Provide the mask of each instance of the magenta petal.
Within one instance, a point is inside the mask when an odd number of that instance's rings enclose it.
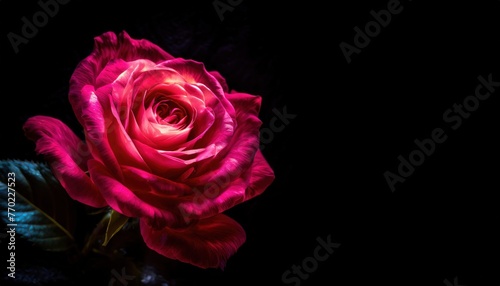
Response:
[[[167,226],[165,225],[174,226],[185,225],[185,222],[175,205],[175,201],[167,194],[163,197],[149,194],[149,186],[146,186],[142,189],[136,189],[132,190],[114,177],[106,167],[96,160],[89,160],[89,172],[92,179],[98,187],[109,206],[118,212],[126,216],[143,218],[149,221],[155,221],[156,225]]]
[[[190,84],[203,84],[214,94],[213,99],[209,97],[205,98],[205,105],[212,107],[220,102],[228,112],[232,107],[224,97],[224,87],[220,81],[220,77],[215,77],[218,73],[211,73],[206,70],[203,63],[192,60],[188,60],[180,58],[175,59],[163,62],[158,65],[165,67],[174,69],[178,73]]]
[[[109,61],[99,74],[96,74],[96,76],[94,85],[94,89],[98,89],[103,86],[107,85],[116,81],[119,76],[128,69],[129,69],[132,64],[121,59],[117,59]]]
[[[225,215],[220,214],[209,218],[201,220],[185,228],[179,229],[168,228],[156,229],[152,227],[145,221],[141,219],[141,233],[147,246],[153,250],[166,257],[194,265],[201,268],[224,268],[228,259],[233,255],[246,240],[246,235],[244,229],[237,222]]]
[[[112,32],[107,32],[99,36],[94,38],[94,45],[93,52],[78,64],[71,77],[70,82],[69,98],[77,118],[80,122],[82,110],[81,103],[87,101],[89,97],[89,92],[83,92],[84,88],[91,86],[93,90],[97,89],[97,84],[96,79],[109,62],[117,60],[122,60],[128,62],[140,59],[149,60],[153,62],[158,63],[174,58],[174,57],[153,43],[143,39],[137,40],[132,38],[124,31],[117,35]],[[100,85],[104,84],[101,79]]]
[[[103,97],[109,101],[109,98],[104,96],[99,96],[99,94],[106,93],[104,90],[109,89],[109,85],[98,90],[97,93],[92,91],[87,101],[82,103],[83,109],[81,117],[81,121],[84,128],[87,143],[92,152],[94,158],[99,160],[105,164],[116,176],[121,176],[121,171],[119,163],[108,139],[109,135],[120,131],[120,128],[113,125],[106,121],[106,118],[113,117],[108,114],[105,114],[104,109],[98,98]],[[101,100],[106,104],[106,100]]]
[[[258,148],[259,144],[259,129],[261,122],[257,116],[262,98],[242,93],[227,95],[235,107],[238,123],[234,138],[225,157],[216,165],[212,162],[201,163],[197,165],[197,170],[202,174],[191,176],[185,180],[186,184],[198,186],[191,199],[187,199],[180,203],[180,207],[188,220],[208,217],[226,210],[236,205],[260,194],[271,184],[275,177],[274,173]]]
[[[237,92],[235,92],[226,94],[226,96],[231,103],[234,107],[237,113],[243,112],[249,114],[257,116],[260,110],[261,105],[262,101],[262,97],[260,96]]]
[[[229,89],[227,83],[225,79],[219,72],[215,71],[210,71],[209,73],[214,77],[215,77],[223,89],[224,92],[229,92]]]
[[[153,211],[151,206],[141,200],[133,191],[129,189],[111,175],[110,171],[106,169],[106,167],[96,160],[89,160],[89,172],[91,177],[99,188],[110,207],[122,214],[131,217],[153,217]]]
[[[107,205],[103,198],[89,177],[85,172],[87,169],[86,165],[91,156],[87,146],[63,123],[57,119],[45,116],[36,116],[28,119],[24,125],[23,128],[27,137],[36,143],[36,152],[45,156],[51,167],[54,175],[72,198],[84,204],[94,207],[103,207]]]
[[[214,181],[223,181],[232,180],[236,178],[243,172],[249,168],[259,147],[259,129],[262,123],[258,117],[258,113],[260,108],[261,97],[242,93],[236,94],[227,94],[228,98],[235,107],[237,126],[231,141],[227,148],[227,152],[219,163],[217,168],[214,168],[214,162],[209,161],[200,163],[197,167],[199,176],[192,176],[185,182],[194,186],[204,185]]]
[[[146,171],[129,166],[122,166],[126,185],[132,189],[142,189],[150,196],[156,196],[159,198],[167,198],[172,201],[175,198],[177,198],[191,192],[192,188],[182,183],[170,180],[170,179],[158,176]]]
[[[204,187],[196,188],[191,196],[187,197],[179,204],[179,208],[184,217],[185,221],[188,222],[192,219],[202,219],[225,211],[240,203],[244,202],[260,194],[266,190],[275,178],[274,172],[264,158],[260,150],[256,154],[251,166],[247,171],[240,174],[233,181],[227,182],[232,179],[229,175],[224,178],[219,178],[208,183]]]
[[[268,188],[275,179],[275,175],[273,170],[268,163],[264,157],[260,150],[258,150],[255,156],[254,160],[252,164],[250,176],[250,181],[249,185],[246,190],[245,195],[244,201],[248,200],[260,194]]]

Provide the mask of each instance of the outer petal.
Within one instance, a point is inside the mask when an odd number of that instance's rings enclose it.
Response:
[[[113,134],[120,131],[120,126],[112,125],[106,119],[114,116],[113,114],[105,113],[103,107],[99,101],[96,93],[92,91],[88,100],[89,101],[83,103],[84,108],[82,112],[81,118],[83,125],[87,142],[94,158],[99,160],[105,164],[116,176],[121,176],[121,169],[117,158],[109,142],[108,137]],[[102,91],[102,90],[106,88],[104,87],[97,91],[97,93],[107,93]],[[84,89],[86,92],[87,88]]]
[[[192,188],[184,184],[171,180],[167,178],[158,176],[146,171],[129,166],[122,166],[125,180],[124,184],[131,189],[143,190],[148,193],[148,196],[156,196],[160,199],[165,198],[171,201],[174,199],[192,192]],[[156,199],[154,203],[158,203],[158,199]]]
[[[225,215],[221,214],[197,222],[186,228],[178,229],[166,228],[160,229],[156,229],[150,226],[145,220],[141,220],[141,233],[147,246],[153,250],[169,258],[174,259],[197,266],[201,268],[224,268],[228,259],[231,257],[246,240],[246,234],[242,227],[237,222]]]
[[[225,211],[238,204],[248,200],[264,192],[274,180],[275,176],[273,171],[259,150],[256,154],[251,166],[247,171],[232,179],[229,174],[227,178],[219,181],[212,181],[208,183],[203,187],[197,188],[198,192],[190,196],[186,196],[179,203],[179,208],[186,222],[196,219],[203,219]],[[233,180],[228,182],[229,178]]]
[[[27,137],[36,143],[36,152],[44,155],[51,167],[55,176],[73,199],[90,206],[95,207],[103,207],[107,205],[105,201],[94,184],[86,173],[86,164],[90,157],[90,153],[87,147],[65,124],[58,120],[50,117],[42,116],[36,116],[28,119],[23,127]]]
[[[217,71],[210,71],[209,73],[214,77],[215,77],[223,89],[224,92],[229,92],[229,89],[226,81],[224,77]]]
[[[238,125],[235,133],[234,140],[229,146],[229,150],[220,161],[210,161],[197,167],[201,175],[191,177],[185,180],[186,184],[197,186],[198,191],[179,205],[186,220],[205,218],[224,211],[261,193],[273,182],[275,176],[273,171],[258,148],[259,142],[259,129],[261,122],[257,117],[261,101],[260,97],[242,93],[227,95],[235,107]]]
[[[275,178],[274,172],[264,157],[260,150],[258,150],[255,156],[251,169],[250,179],[249,184],[245,192],[245,196],[243,200],[244,201],[248,200],[262,193],[271,185]]]
[[[239,92],[233,92],[231,93],[227,93],[226,96],[233,106],[237,114],[244,113],[255,115],[257,116],[260,111],[260,109],[262,102],[262,97],[257,95],[253,95],[245,93]]]
[[[106,167],[96,160],[89,160],[89,172],[92,179],[102,194],[104,198],[111,208],[120,213],[126,216],[143,218],[158,227],[171,226],[184,226],[186,223],[176,205],[177,200],[172,200],[173,196],[170,194],[161,195],[153,193],[150,193],[149,186],[132,190],[123,183],[115,178]],[[178,191],[172,189],[168,190],[170,186],[164,186],[165,189],[173,192]]]
[[[138,40],[133,39],[123,30],[118,36],[112,32],[107,32],[99,36],[94,38],[94,49],[92,53],[78,64],[70,80],[69,99],[78,120],[81,120],[81,114],[82,110],[81,101],[87,101],[90,95],[89,92],[82,94],[82,91],[85,86],[96,86],[96,79],[101,72],[108,63],[115,60],[133,61],[139,59],[147,59],[156,63],[175,58],[156,45],[144,39]]]
[[[249,184],[245,192],[245,196],[243,200],[245,201],[250,199],[257,195],[261,194],[275,179],[275,175],[273,170],[268,163],[259,148],[254,156],[252,164],[250,168]],[[239,125],[246,113],[250,113],[252,118],[254,118],[252,115],[258,116],[260,110],[262,98],[259,96],[250,95],[245,93],[234,92],[226,95],[235,108]],[[260,129],[261,123],[257,123]],[[256,134],[260,134],[260,130],[258,130]],[[258,122],[260,122],[259,118]]]
[[[232,141],[227,147],[225,152],[220,154],[220,159],[212,160],[198,164],[196,168],[200,175],[187,179],[185,183],[195,186],[205,185],[213,181],[223,181],[232,180],[249,168],[259,147],[259,129],[262,123],[258,117],[261,101],[261,97],[242,93],[226,95],[234,106],[236,114],[236,129],[232,137]]]
[[[245,201],[250,199],[257,195],[261,194],[275,179],[275,175],[273,170],[268,163],[259,148],[254,156],[250,171],[249,184],[245,192],[245,196],[243,200]],[[226,95],[235,108],[239,125],[246,113],[251,113],[250,117],[254,118],[252,115],[258,116],[260,110],[262,98],[259,96],[250,95],[245,93],[240,93],[234,92]],[[260,130],[258,130],[256,134],[260,134]],[[257,123],[260,129],[261,124]],[[247,127],[251,130],[252,127]],[[240,128],[244,128],[241,125]],[[260,122],[259,118],[258,122]]]

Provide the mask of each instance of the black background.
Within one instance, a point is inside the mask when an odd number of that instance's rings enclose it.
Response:
[[[290,285],[281,280],[284,272],[313,254],[319,236],[342,245],[299,285],[446,285],[445,278],[452,284],[455,277],[461,286],[500,285],[499,261],[498,154],[499,90],[495,92],[454,131],[442,119],[444,112],[474,93],[480,75],[500,82],[499,55],[500,2],[492,0],[479,3],[471,1],[400,1],[401,10],[348,64],[339,46],[342,41],[354,46],[355,26],[364,29],[366,23],[373,20],[370,11],[385,9],[390,1],[340,1],[327,3],[308,1],[275,3],[244,0],[219,18],[212,1],[110,1],[106,2],[75,0],[60,6],[60,11],[15,53],[7,37],[9,31],[21,35],[22,17],[31,18],[40,8],[35,1],[1,0],[2,120],[2,146],[0,159],[40,160],[34,152],[34,144],[24,137],[21,126],[28,117],[41,114],[59,118],[77,132],[79,127],[67,99],[68,80],[77,63],[92,51],[94,37],[108,31],[126,31],[134,38],[147,38],[175,56],[201,61],[211,70],[218,70],[234,89],[263,96],[260,116],[264,127],[269,129],[274,109],[296,115],[283,130],[273,133],[262,151],[275,171],[276,180],[263,194],[228,211],[247,230],[247,241],[229,261],[224,271],[198,269],[188,266],[176,266],[177,285]],[[385,171],[397,172],[399,154],[405,157],[416,148],[413,140],[429,138],[434,128],[442,128],[448,137],[411,175],[392,192],[384,178]],[[82,282],[107,286],[111,275],[93,278],[90,273]],[[72,280],[68,266],[61,263],[59,277]],[[59,269],[56,261],[47,272]]]

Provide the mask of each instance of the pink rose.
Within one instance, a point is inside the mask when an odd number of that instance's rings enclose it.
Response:
[[[223,268],[228,260],[246,240],[245,231],[237,222],[222,213],[228,209],[260,194],[274,181],[274,173],[259,150],[259,129],[262,123],[258,117],[262,97],[229,90],[224,78],[216,71],[207,71],[201,62],[174,57],[149,41],[132,39],[125,31],[117,35],[111,31],[95,38],[94,51],[78,65],[70,80],[69,100],[85,134],[85,141],[81,140],[63,123],[57,119],[45,116],[33,116],[24,125],[25,135],[36,143],[36,152],[43,155],[50,164],[54,174],[73,199],[93,207],[109,207],[125,216],[139,218],[141,234],[147,246],[164,256],[204,268]]]

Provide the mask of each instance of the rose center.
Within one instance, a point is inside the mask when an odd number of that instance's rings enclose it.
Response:
[[[186,118],[187,114],[185,109],[174,101],[166,99],[161,99],[156,102],[154,106],[155,113],[156,117],[156,121],[161,124],[176,125],[180,125],[181,128],[186,122]]]

